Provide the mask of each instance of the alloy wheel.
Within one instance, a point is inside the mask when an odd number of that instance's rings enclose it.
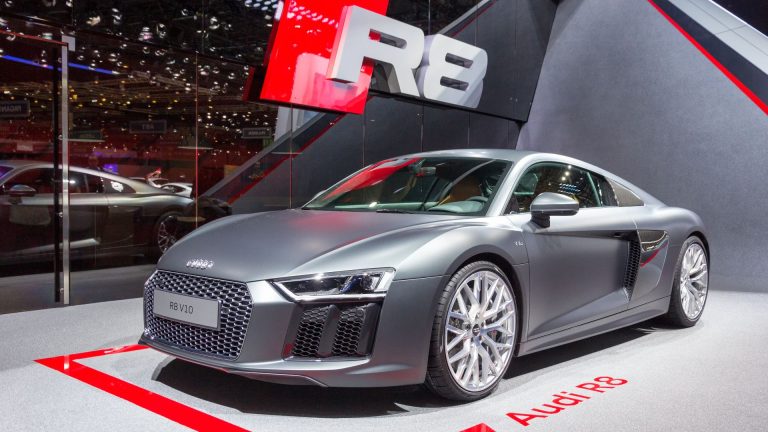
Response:
[[[511,358],[514,345],[517,319],[514,299],[510,288],[499,274],[485,269],[471,274],[464,280],[454,294],[450,302],[444,334],[445,354],[450,371],[456,383],[466,391],[480,392],[494,385],[504,373]]]
[[[158,248],[161,253],[165,253],[170,247],[174,245],[177,240],[175,233],[173,233],[169,227],[171,224],[171,220],[172,216],[168,216],[163,219],[159,224],[157,230],[157,242]]]
[[[706,299],[708,287],[708,270],[706,253],[701,245],[697,243],[691,243],[686,250],[683,259],[679,278],[681,302],[682,308],[688,319],[695,320],[701,312],[704,306]]]

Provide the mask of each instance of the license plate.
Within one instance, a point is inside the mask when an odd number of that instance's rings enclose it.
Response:
[[[188,296],[169,292],[161,290],[154,290],[153,313],[157,316],[176,321],[201,327],[218,330],[219,328],[220,301]]]

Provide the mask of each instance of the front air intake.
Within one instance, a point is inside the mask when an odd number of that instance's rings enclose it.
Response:
[[[380,305],[376,303],[366,304],[334,304],[322,306],[309,306],[302,312],[295,330],[295,336],[288,338],[291,348],[289,356],[299,358],[363,357],[369,355],[371,351],[375,329],[379,317]]]

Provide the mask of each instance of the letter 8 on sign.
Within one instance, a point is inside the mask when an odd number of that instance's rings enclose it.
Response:
[[[356,6],[346,6],[344,10],[340,29],[337,34],[327,74],[329,79],[347,83],[357,82],[366,58],[383,64],[387,79],[386,83],[391,92],[418,96],[446,103],[476,108],[481,98],[483,80],[487,70],[488,58],[485,50],[443,35],[424,37],[424,33],[418,28]],[[372,34],[379,36],[371,39]]]

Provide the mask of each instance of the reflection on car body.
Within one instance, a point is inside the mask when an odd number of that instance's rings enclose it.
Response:
[[[191,197],[193,192],[192,183],[174,182],[168,182],[161,186],[160,189],[182,196],[187,197]]]

